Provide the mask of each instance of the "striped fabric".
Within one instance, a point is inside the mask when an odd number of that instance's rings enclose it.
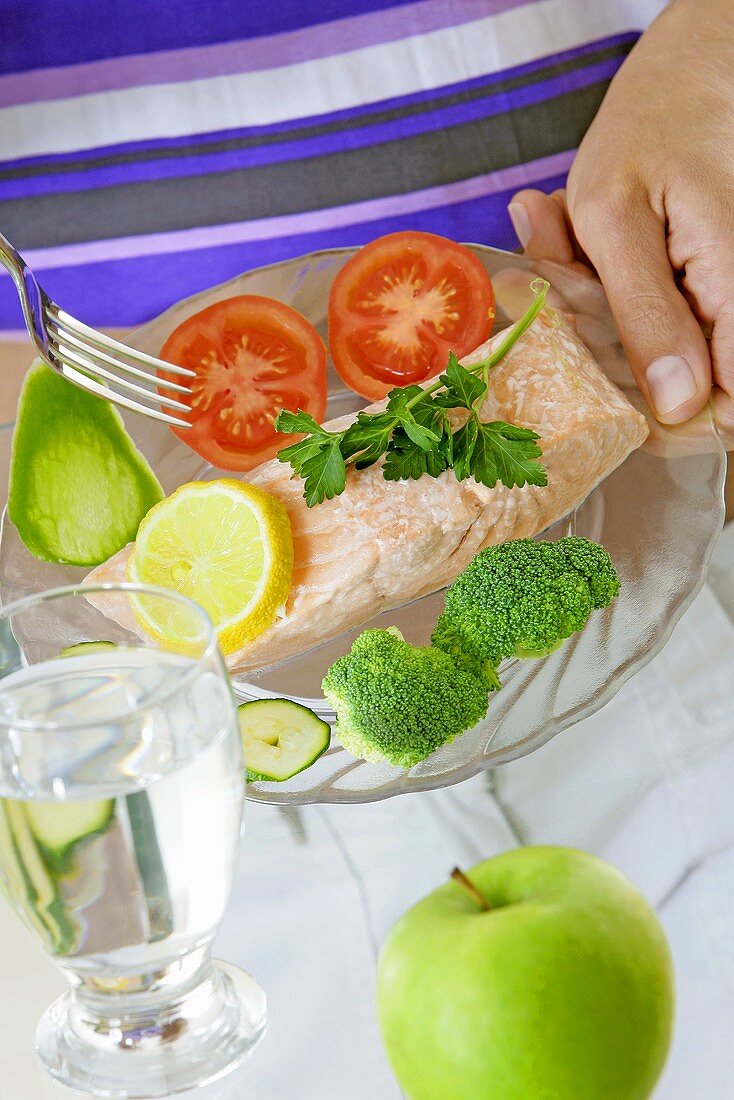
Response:
[[[548,190],[563,184],[576,147],[599,106],[609,80],[663,0],[419,0],[410,4],[384,0],[280,0],[276,5],[246,0],[44,0],[0,0],[4,41],[0,54],[0,228],[25,254],[50,293],[72,312],[99,326],[128,326],[143,322],[178,299],[250,268],[320,248],[360,243],[399,228],[420,228],[463,240],[515,246],[505,207],[513,192],[528,183]],[[10,279],[0,279],[0,329],[13,331],[22,325]]]

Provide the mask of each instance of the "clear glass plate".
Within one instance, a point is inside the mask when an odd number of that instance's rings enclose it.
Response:
[[[336,741],[316,764],[287,782],[251,784],[249,798],[269,803],[362,802],[457,783],[480,771],[529,753],[572,724],[600,709],[630,677],[657,654],[704,580],[711,551],[722,528],[725,453],[707,412],[686,428],[672,431],[651,422],[651,437],[570,516],[545,534],[553,538],[572,532],[604,542],[618,568],[624,587],[611,608],[594,614],[586,629],[544,660],[510,662],[502,670],[503,689],[493,697],[486,720],[408,771],[353,759]],[[552,264],[532,264],[518,256],[479,246],[471,246],[494,279],[498,303],[497,327],[503,327],[521,313],[529,298],[528,283],[538,274],[551,282],[551,303],[574,315],[579,332],[609,375],[644,412],[643,402],[630,377],[600,284]],[[188,316],[217,301],[245,292],[270,296],[295,306],[326,337],[326,309],[331,280],[354,250],[325,251],[255,270],[180,302],[131,336],[133,345],[156,355],[170,332]],[[441,592],[385,614],[313,650],[233,680],[237,697],[288,696],[305,703],[329,719],[333,717],[319,691],[326,668],[367,625],[397,625],[411,642],[426,643],[443,601]],[[220,476],[163,426],[133,415],[125,416],[128,429],[153,466],[167,493],[188,480]],[[39,562],[26,551],[6,517],[0,540],[0,595],[3,601],[79,578],[86,571]],[[329,365],[329,417],[356,410],[364,402],[345,387]]]

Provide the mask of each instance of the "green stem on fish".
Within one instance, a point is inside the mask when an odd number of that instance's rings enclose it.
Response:
[[[465,365],[465,369],[470,373],[481,378],[487,386],[489,371],[501,361],[532,324],[544,306],[550,284],[545,280],[540,278],[533,281],[530,287],[534,295],[534,300],[526,312],[507,333],[496,349],[489,355],[476,363]],[[407,403],[407,408],[412,408],[426,395],[431,395],[446,388],[440,379],[431,385],[423,388],[423,395],[417,395]]]

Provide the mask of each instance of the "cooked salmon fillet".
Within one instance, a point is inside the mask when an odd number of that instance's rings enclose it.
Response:
[[[378,465],[349,475],[344,493],[309,510],[302,497],[303,485],[286,464],[271,460],[250,472],[246,479],[282,500],[288,512],[294,539],[295,563],[292,587],[282,617],[246,647],[229,655],[226,662],[232,671],[245,671],[273,664],[330,639],[376,615],[446,586],[462,571],[476,553],[486,546],[538,533],[576,508],[648,435],[647,421],[603,374],[571,325],[540,316],[491,374],[489,392],[482,409],[483,421],[503,420],[529,427],[538,432],[548,475],[547,487],[487,488],[469,478],[459,484],[451,470],[435,479],[425,476],[416,481],[387,482]],[[93,581],[123,579],[129,546],[89,575]],[[467,364],[480,360],[501,339],[501,333],[462,360]],[[349,415],[332,421],[325,426],[338,431],[353,419]],[[383,401],[368,411],[379,411]]]

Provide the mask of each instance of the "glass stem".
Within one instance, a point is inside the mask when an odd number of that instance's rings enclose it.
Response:
[[[216,1001],[216,976],[210,955],[209,943],[167,966],[153,971],[107,979],[75,976],[73,1023],[81,1032],[111,1039],[123,1047],[137,1044],[146,1037],[164,1039],[185,1030],[185,1020],[191,1013],[191,1001]]]

